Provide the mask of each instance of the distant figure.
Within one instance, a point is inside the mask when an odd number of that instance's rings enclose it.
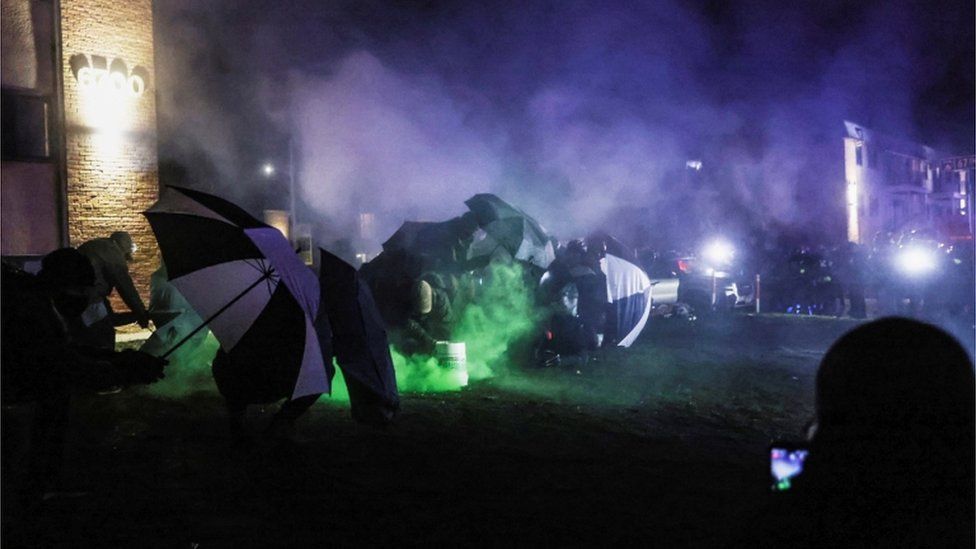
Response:
[[[602,251],[602,246],[589,251],[582,240],[572,240],[564,247],[559,248],[556,260],[552,262],[537,291],[538,302],[552,308],[548,338],[545,347],[559,354],[574,355],[598,349],[602,343],[607,325],[607,291],[606,280],[599,263]]]
[[[851,279],[848,286],[848,295],[850,302],[850,308],[849,315],[854,318],[861,319],[867,318],[865,293],[867,261],[866,253],[861,246],[852,243],[850,253],[848,259],[848,266]]]
[[[86,256],[71,248],[64,248],[44,256],[41,271],[35,276],[3,265],[2,303],[2,361],[2,397],[5,404],[36,403],[31,431],[26,492],[29,498],[48,497],[61,491],[60,482],[61,461],[70,408],[71,390],[96,391],[110,386],[153,382],[163,377],[164,361],[136,351],[114,352],[87,347],[71,340],[67,325],[79,318],[89,304],[89,293],[97,278]]]
[[[796,479],[792,493],[777,495],[777,507],[790,515],[785,524],[772,524],[777,536],[822,547],[874,546],[879,547],[973,547],[976,540],[976,513],[974,479],[974,431],[976,424],[973,363],[958,342],[937,327],[902,318],[885,318],[854,329],[835,343],[823,359],[816,379],[816,417],[805,471]]]
[[[135,313],[138,324],[143,328],[148,327],[149,316],[129,273],[128,263],[132,261],[133,255],[137,248],[126,231],[116,231],[107,238],[93,239],[79,246],[78,250],[88,258],[94,269],[96,280],[94,290],[90,299],[89,306],[81,318],[83,326],[77,329],[76,335],[86,343],[104,349],[114,349],[115,342],[114,315],[108,298],[113,290],[117,290],[125,304]]]
[[[607,284],[606,277],[600,266],[600,261],[605,255],[605,250],[600,246],[594,249],[584,248],[581,263],[571,268],[569,272],[578,292],[578,315],[585,329],[589,349],[594,350],[602,345],[610,327],[608,321],[608,312],[609,300],[607,294]]]

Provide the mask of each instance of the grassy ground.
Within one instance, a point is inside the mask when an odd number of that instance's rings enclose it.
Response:
[[[251,547],[333,545],[649,545],[667,547],[720,545],[749,519],[752,507],[767,493],[767,445],[772,438],[796,438],[812,413],[813,380],[819,358],[832,341],[854,324],[834,319],[743,317],[710,326],[673,320],[656,322],[632,349],[607,351],[586,364],[543,370],[515,370],[453,393],[404,395],[401,417],[387,430],[353,424],[344,405],[322,402],[300,421],[294,442],[272,442],[258,436],[274,409],[253,407],[249,419],[253,440],[234,445],[226,432],[221,399],[211,390],[180,399],[158,399],[134,388],[117,395],[76,398],[65,475],[89,496],[50,502],[26,515],[8,501],[4,508],[4,546]],[[22,467],[23,428],[29,410],[5,410],[4,470],[8,480]]]

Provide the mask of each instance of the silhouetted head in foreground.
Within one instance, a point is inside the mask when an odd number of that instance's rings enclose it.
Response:
[[[820,366],[816,382],[816,401],[818,430],[823,437],[836,430],[847,431],[863,428],[931,436],[955,437],[959,430],[972,431],[975,408],[973,367],[966,352],[953,337],[934,326],[902,318],[885,318],[862,326],[844,335],[829,349]]]
[[[95,283],[95,273],[91,263],[84,255],[73,248],[62,248],[47,254],[42,260],[42,266],[38,276],[38,281],[43,291],[51,298],[59,313],[69,319],[81,315],[89,303],[89,293]]]
[[[808,500],[821,536],[852,545],[872,544],[884,539],[914,546],[952,542],[970,543],[974,529],[974,432],[976,421],[973,366],[966,352],[956,340],[936,327],[904,318],[887,318],[863,325],[843,336],[826,353],[816,379],[816,429],[811,441],[809,463],[795,494]]]

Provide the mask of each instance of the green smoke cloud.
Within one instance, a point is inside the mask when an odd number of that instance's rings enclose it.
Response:
[[[453,333],[455,341],[465,341],[467,349],[467,369],[471,380],[487,379],[509,364],[510,352],[515,344],[530,336],[539,319],[539,313],[534,305],[533,286],[526,282],[526,273],[520,264],[509,264],[493,263],[488,268],[474,300],[462,309],[460,319]]]
[[[454,305],[459,313],[452,340],[466,343],[466,370],[445,368],[432,356],[403,354],[391,345],[390,349],[399,390],[404,393],[429,393],[458,391],[471,380],[482,380],[493,376],[507,368],[513,344],[530,335],[540,315],[535,306],[530,285],[526,283],[526,274],[519,264],[491,264],[480,276],[470,278],[461,284],[470,290],[468,300]],[[193,338],[170,355],[165,378],[146,389],[150,395],[165,398],[179,398],[200,391],[216,391],[211,372],[211,363],[220,343],[207,331],[205,336]],[[174,322],[174,328],[178,333],[170,334],[162,341],[149,340],[143,350],[159,356],[189,330],[188,326]],[[349,397],[341,371],[337,366],[331,398],[322,398],[319,402],[348,403]]]
[[[466,303],[455,303],[455,310],[459,312],[458,321],[453,331],[452,340],[466,344],[466,370],[445,368],[440,365],[436,357],[423,354],[405,354],[390,346],[399,391],[403,393],[430,393],[458,391],[471,380],[481,380],[491,377],[508,368],[512,345],[531,335],[540,313],[535,308],[531,286],[525,282],[526,273],[520,265],[492,264],[481,275],[463,280],[460,287],[467,289],[470,296]],[[340,371],[337,367],[331,398],[320,401],[348,402],[348,394]]]
[[[196,392],[207,391],[216,392],[216,386],[212,378],[211,363],[220,345],[210,331],[204,331],[201,335],[192,339],[177,349],[168,357],[169,363],[165,369],[165,378],[147,387],[146,391],[151,395],[164,398],[180,398]],[[164,353],[178,339],[174,336],[167,341],[161,341],[157,338],[148,340],[142,350],[158,356]]]
[[[453,332],[452,340],[466,344],[466,370],[445,368],[440,365],[436,357],[423,354],[404,354],[391,345],[390,350],[395,370],[398,389],[402,393],[430,393],[458,391],[471,380],[480,380],[492,377],[508,368],[514,344],[530,336],[541,314],[534,305],[533,285],[526,283],[526,273],[521,265],[494,263],[477,276],[471,276],[461,282],[460,286],[467,289],[458,292],[469,296],[467,300],[458,299],[454,305],[458,320]],[[336,375],[333,381],[331,398],[324,398],[318,402],[346,403],[349,398],[341,370],[336,366]]]

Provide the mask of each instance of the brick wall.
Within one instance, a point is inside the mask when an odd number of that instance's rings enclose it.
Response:
[[[151,0],[61,0],[61,14],[66,150],[68,228],[70,244],[76,246],[91,238],[104,237],[117,230],[128,230],[139,248],[130,270],[144,300],[148,300],[150,274],[159,265],[159,256],[151,230],[141,213],[158,198],[158,184],[152,8]],[[77,54],[103,56],[111,63],[113,59],[121,59],[130,71],[137,66],[145,67],[150,75],[144,92],[139,96],[81,87],[70,65],[70,59]],[[115,295],[114,304],[120,309],[126,309]]]

